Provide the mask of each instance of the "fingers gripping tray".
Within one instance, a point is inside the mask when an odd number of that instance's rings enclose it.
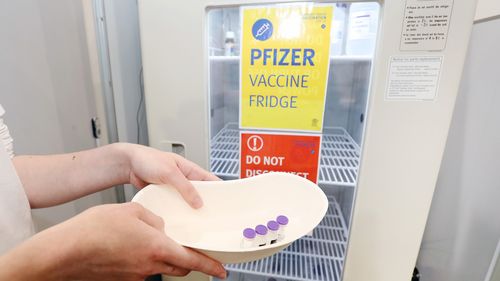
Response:
[[[311,232],[320,222],[326,213],[328,205],[327,198],[321,189],[315,184],[306,179],[295,175],[284,173],[269,173],[250,178],[227,181],[196,181],[192,182],[204,201],[203,208],[193,210],[173,187],[166,185],[150,185],[138,192],[132,201],[140,204],[162,218],[165,223],[165,234],[182,245],[199,251],[223,263],[235,263],[246,262],[263,258],[271,255],[285,248],[294,241]],[[264,226],[267,231],[262,232]]]

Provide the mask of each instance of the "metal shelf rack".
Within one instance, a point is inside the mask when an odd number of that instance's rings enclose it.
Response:
[[[322,137],[322,142],[320,163],[319,176],[319,184],[345,186],[355,186],[359,162],[359,147],[348,133],[343,128],[337,127],[325,128]],[[229,123],[211,140],[211,171],[217,175],[227,178],[239,178],[239,129],[237,124],[233,123]]]
[[[225,267],[230,271],[284,279],[289,280],[334,281],[340,281],[347,240],[347,228],[338,204],[333,196],[328,196],[329,206],[326,216],[314,231],[312,236],[305,236],[295,242],[281,252],[267,258],[247,263],[237,264],[229,264]]]

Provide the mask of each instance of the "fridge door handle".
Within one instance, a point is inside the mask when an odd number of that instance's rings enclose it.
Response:
[[[159,149],[163,151],[175,153],[183,157],[185,157],[186,153],[185,148],[185,144],[181,142],[166,141],[162,141],[161,140]]]

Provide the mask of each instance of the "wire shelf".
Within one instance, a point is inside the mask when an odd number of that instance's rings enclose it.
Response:
[[[338,204],[333,196],[328,196],[329,202],[329,207],[326,216],[314,231],[312,236],[305,236],[298,240],[282,251],[274,255],[260,260],[247,263],[235,264],[231,264],[225,265],[227,269],[234,272],[245,273],[277,278],[283,278],[289,280],[334,281],[340,281],[347,240],[347,228]]]
[[[343,128],[336,127],[334,128],[326,128],[322,136],[322,143],[318,182],[321,184],[345,186],[355,186],[359,162],[359,147],[352,138]],[[240,139],[238,126],[233,123],[229,123],[211,140],[211,171],[217,175],[228,178],[239,178],[239,155]]]

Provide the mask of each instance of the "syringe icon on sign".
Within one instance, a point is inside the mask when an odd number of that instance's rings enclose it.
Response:
[[[269,23],[265,23],[257,30],[256,35],[256,37],[259,37],[262,36],[268,29],[269,31],[270,25]]]

